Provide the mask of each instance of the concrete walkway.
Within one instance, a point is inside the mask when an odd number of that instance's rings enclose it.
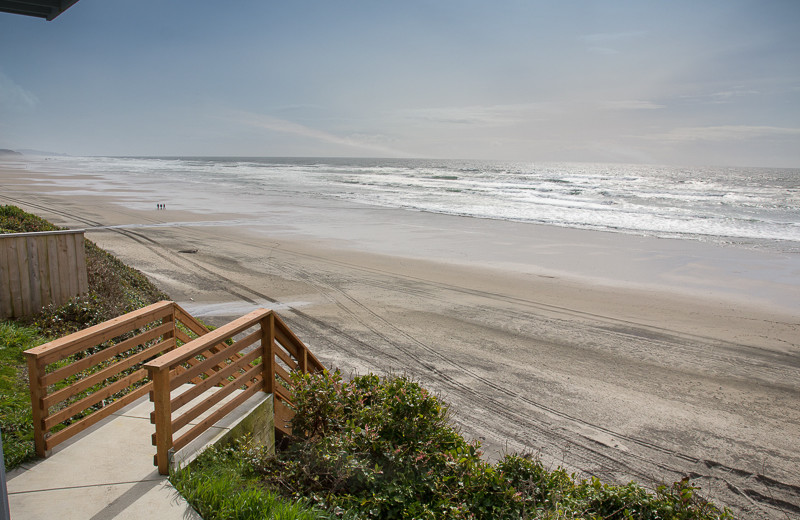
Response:
[[[55,448],[51,456],[17,468],[7,475],[10,511],[12,520],[43,519],[70,520],[143,519],[150,518],[184,520],[201,518],[163,476],[159,475],[153,463],[155,448],[150,444],[154,428],[148,419],[153,406],[145,397]]]

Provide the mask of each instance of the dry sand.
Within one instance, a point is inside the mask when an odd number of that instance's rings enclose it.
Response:
[[[490,460],[507,451],[538,451],[547,464],[619,482],[635,480],[650,487],[689,476],[706,497],[731,508],[741,518],[800,518],[800,260],[795,256],[717,247],[705,244],[398,211],[303,198],[267,201],[258,216],[235,201],[214,201],[212,196],[188,197],[175,186],[166,211],[155,211],[156,192],[116,181],[115,190],[98,189],[108,181],[91,176],[73,182],[57,174],[0,168],[0,204],[14,204],[70,228],[120,227],[88,230],[86,236],[145,273],[186,309],[219,325],[256,307],[275,308],[327,366],[341,368],[344,373],[407,373],[442,395],[452,406],[454,417],[466,435],[480,440]]]

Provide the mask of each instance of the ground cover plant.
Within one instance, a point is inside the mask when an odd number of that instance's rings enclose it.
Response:
[[[305,500],[289,501],[276,493],[264,488],[253,466],[251,456],[259,451],[245,441],[226,446],[212,447],[203,452],[189,467],[172,473],[170,480],[181,494],[205,520],[251,519],[314,520],[333,518],[333,516],[312,506]]]
[[[28,385],[26,362],[21,352],[47,341],[36,327],[27,327],[11,322],[0,323],[0,429],[2,433],[3,451],[6,469],[10,469],[32,458],[34,454],[32,415]]]
[[[466,441],[450,423],[447,404],[407,377],[380,378],[374,375],[359,376],[345,382],[338,372],[319,374],[293,374],[293,389],[296,414],[292,426],[297,439],[287,450],[262,460],[258,468],[265,482],[293,497],[302,497],[332,512],[354,511],[361,518],[497,519],[510,518],[695,519],[729,518],[729,514],[699,498],[687,479],[651,493],[634,483],[621,486],[605,484],[597,479],[579,480],[562,469],[549,470],[535,457],[510,453],[494,466],[482,460],[479,443]]]
[[[381,378],[372,374],[344,381],[338,372],[318,374],[293,374],[292,386],[296,415],[292,424],[295,439],[275,455],[250,447],[233,448],[239,469],[246,476],[248,493],[280,493],[288,499],[310,504],[336,518],[415,519],[593,519],[628,520],[691,519],[704,520],[732,518],[731,514],[701,499],[688,479],[650,491],[635,483],[611,486],[595,478],[579,479],[562,469],[547,469],[538,458],[529,455],[509,454],[493,466],[482,459],[479,443],[466,441],[450,423],[446,404],[407,377]],[[186,483],[186,473],[179,473],[174,481]],[[241,513],[229,518],[264,518]],[[210,479],[216,473],[206,467]]]

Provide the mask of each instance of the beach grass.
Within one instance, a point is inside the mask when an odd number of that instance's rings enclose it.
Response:
[[[26,362],[22,352],[45,342],[46,338],[42,336],[39,329],[35,327],[25,326],[11,322],[2,322],[0,326],[0,428],[2,432],[3,452],[6,469],[11,469],[35,457],[31,404],[28,387]]]
[[[181,494],[205,520],[250,519],[258,519],[269,518],[291,520],[316,520],[336,517],[313,507],[306,501],[290,501],[263,486],[249,458],[251,448],[240,442],[232,445],[219,447],[211,447],[205,451],[190,465],[171,474],[170,481]]]

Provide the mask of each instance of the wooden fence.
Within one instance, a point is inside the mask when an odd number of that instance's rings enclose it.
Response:
[[[43,307],[52,304],[61,305],[73,297],[86,294],[88,289],[84,242],[84,232],[79,230],[7,234],[0,234],[0,319],[23,317],[36,313]]]
[[[288,383],[290,370],[299,370],[303,372],[323,370],[323,366],[272,310],[259,309],[184,345],[145,364],[153,384],[151,399],[155,404],[151,419],[157,429],[152,439],[156,449],[155,463],[161,474],[168,474],[171,453],[182,448],[258,391],[272,393],[274,398],[275,426],[280,432],[289,433],[291,394],[281,381]],[[195,381],[201,378],[192,388],[186,389],[185,384]],[[214,393],[207,393],[212,387],[219,387]],[[185,410],[179,415],[175,414],[181,407]],[[244,334],[239,340],[234,338]]]

